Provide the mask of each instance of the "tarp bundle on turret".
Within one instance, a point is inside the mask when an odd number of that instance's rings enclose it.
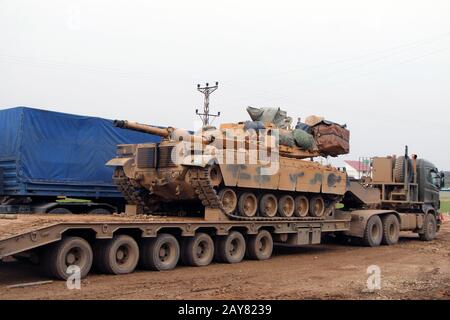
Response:
[[[244,126],[245,130],[253,129],[257,130],[265,128],[274,128],[278,129],[278,140],[281,145],[292,147],[296,146],[302,149],[311,151],[315,150],[324,156],[335,156],[349,153],[349,138],[350,134],[345,125],[341,125],[324,119],[323,117],[315,116],[310,116],[306,118],[304,123],[299,120],[294,129],[291,130],[292,118],[287,116],[287,112],[278,108],[263,108],[247,107],[247,111],[253,121],[246,121]]]

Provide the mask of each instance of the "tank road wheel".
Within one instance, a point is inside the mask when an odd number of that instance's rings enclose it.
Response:
[[[276,215],[278,208],[278,202],[276,197],[272,194],[268,193],[263,195],[260,200],[260,213],[264,216],[269,217],[273,217]]]
[[[197,267],[209,265],[214,257],[214,243],[212,239],[208,234],[204,233],[197,233],[194,237],[190,237],[183,240],[182,247],[182,260],[183,264]]]
[[[325,209],[325,203],[322,197],[323,196],[318,195],[317,196],[313,196],[310,200],[309,210],[310,214],[314,217],[319,217],[323,216]]]
[[[237,196],[234,190],[230,188],[224,188],[226,189],[222,189],[219,193],[218,196],[223,205],[224,209],[227,214],[233,214],[236,210],[238,202],[237,197]]]
[[[295,206],[295,202],[293,197],[289,195],[284,195],[279,199],[278,206],[278,212],[280,216],[285,217],[290,217],[294,214]]]
[[[246,250],[246,246],[245,239],[241,233],[237,231],[233,231],[226,236],[218,238],[216,249],[216,260],[220,262],[229,263],[239,263],[243,258],[245,254]]]
[[[51,277],[59,279],[65,280],[72,274],[67,272],[69,266],[74,265],[79,266],[81,278],[84,278],[89,272],[91,268],[93,259],[93,253],[91,247],[87,241],[79,237],[68,237],[63,239],[55,244],[50,245],[43,255],[43,265],[47,274]]]
[[[240,215],[246,217],[251,217],[255,216],[258,208],[258,202],[256,197],[253,193],[249,192],[246,192],[239,196],[239,203],[238,203]]]
[[[163,233],[158,235],[156,238],[150,238],[142,240],[140,248],[140,263],[143,268],[157,271],[170,270],[176,267],[180,256],[180,248],[177,239],[172,235]]]
[[[270,258],[272,254],[273,248],[273,240],[271,234],[266,230],[261,230],[257,235],[253,235],[249,236],[247,244],[246,254],[249,259],[258,260],[265,260]]]
[[[309,209],[309,202],[308,197],[300,195],[302,196],[297,196],[295,199],[295,206],[294,215],[298,217],[305,217],[308,215]]]
[[[398,219],[395,215],[391,214],[388,214],[382,218],[383,235],[382,239],[382,243],[386,245],[392,245],[397,243],[399,239],[400,227],[400,225]]]
[[[437,228],[437,224],[436,219],[434,214],[427,213],[424,220],[423,228],[419,234],[419,236],[420,240],[425,241],[429,241],[433,240],[436,236]]]
[[[104,273],[113,274],[125,274],[132,273],[136,267],[139,259],[139,249],[138,245],[134,239],[127,235],[120,235],[108,240],[99,240],[94,248],[94,262],[98,270]]]
[[[373,215],[368,221],[366,225],[366,227],[364,231],[363,241],[363,245],[372,247],[379,246],[382,240],[383,234],[383,229],[382,222],[379,216],[377,215]]]

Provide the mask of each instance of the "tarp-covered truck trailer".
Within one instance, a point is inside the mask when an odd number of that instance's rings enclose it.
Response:
[[[115,155],[118,144],[153,142],[160,142],[160,137],[142,133],[124,130],[114,127],[113,121],[95,117],[88,117],[23,107],[0,110],[0,213],[23,212],[58,213],[98,211],[106,213],[124,205],[123,197],[112,180],[113,170],[104,164]]]

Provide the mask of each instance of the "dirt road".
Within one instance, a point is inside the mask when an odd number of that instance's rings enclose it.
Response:
[[[122,276],[99,275],[93,274],[83,281],[81,290],[67,290],[64,282],[59,281],[35,287],[8,289],[7,285],[31,281],[46,280],[35,267],[21,262],[0,263],[0,299],[7,299],[347,299],[450,299],[450,222],[446,223],[439,234],[437,239],[431,242],[422,242],[412,235],[402,239],[398,245],[391,247],[386,246],[371,248],[333,244],[295,248],[277,247],[271,260],[262,262],[246,261],[236,265],[214,264],[202,268],[180,267],[168,272],[158,272],[138,271],[133,274]],[[371,265],[378,265],[381,270],[381,290],[371,293],[366,290],[367,268]]]

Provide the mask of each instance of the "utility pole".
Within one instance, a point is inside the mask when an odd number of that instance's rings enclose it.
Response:
[[[207,82],[205,87],[201,87],[200,84],[197,84],[197,90],[202,93],[204,94],[204,108],[203,113],[199,113],[199,109],[196,109],[196,113],[201,119],[203,123],[203,126],[208,126],[210,123],[210,117],[219,117],[220,115],[220,111],[216,114],[210,114],[209,111],[209,97],[211,93],[218,89],[218,81],[217,83],[216,81],[214,86],[209,86],[209,82],[208,84]]]

